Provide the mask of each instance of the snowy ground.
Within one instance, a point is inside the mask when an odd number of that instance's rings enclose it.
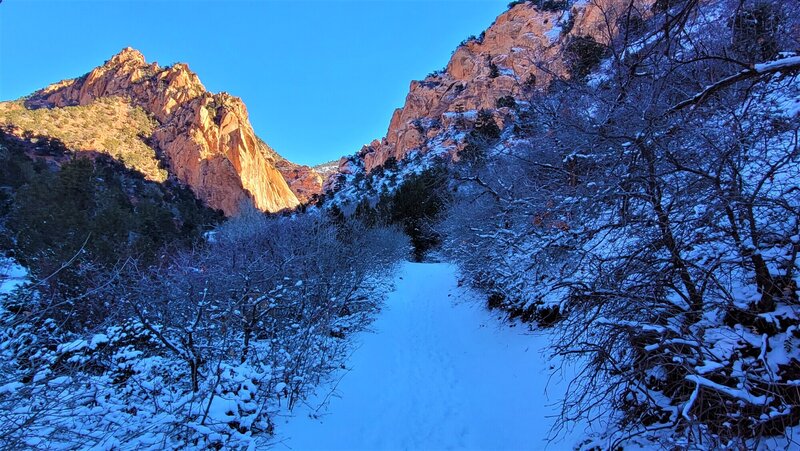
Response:
[[[0,257],[0,293],[7,293],[12,291],[16,287],[24,283],[27,277],[27,270],[12,260],[4,257]]]
[[[545,441],[565,385],[563,378],[550,378],[550,364],[547,358],[547,336],[530,334],[523,326],[510,327],[488,313],[469,291],[457,287],[455,267],[445,264],[408,263],[404,265],[391,295],[373,327],[374,332],[357,336],[360,346],[348,361],[347,369],[339,373],[333,394],[332,387],[325,388],[306,406],[296,408],[294,416],[279,420],[276,429],[279,436],[275,449],[545,449],[552,450],[571,449],[586,433],[577,429],[562,440],[548,445]]]

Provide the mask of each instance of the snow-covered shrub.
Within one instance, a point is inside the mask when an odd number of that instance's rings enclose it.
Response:
[[[47,315],[52,306],[33,284],[3,298],[0,362],[4,377],[0,382],[0,442],[5,447],[86,447],[147,449],[210,448],[245,448],[274,432],[271,417],[277,410],[292,407],[339,364],[350,343],[345,338],[364,327],[378,306],[392,267],[408,250],[403,234],[392,229],[365,227],[357,223],[336,224],[318,215],[269,217],[255,211],[221,225],[207,245],[167,256],[154,266],[131,261],[114,272],[91,294],[114,305],[114,316],[95,319],[92,330],[70,329]]]

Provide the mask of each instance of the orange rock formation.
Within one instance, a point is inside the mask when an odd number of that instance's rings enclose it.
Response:
[[[147,64],[142,53],[127,47],[104,64],[82,77],[54,84],[34,94],[25,104],[29,107],[58,107],[88,104],[101,97],[120,96],[153,115],[159,124],[151,138],[155,146],[161,153],[173,175],[188,186],[211,207],[220,209],[228,216],[236,214],[244,203],[250,201],[261,210],[273,212],[296,207],[299,201],[276,166],[275,153],[257,138],[249,122],[247,110],[242,100],[226,93],[210,94],[204,87],[197,76],[184,63],[162,68],[155,63]]]
[[[572,36],[590,36],[600,43],[607,43],[617,33],[615,20],[630,2],[617,0],[594,0],[576,3],[569,11],[553,11],[539,10],[530,2],[517,4],[499,16],[480,38],[470,39],[456,49],[444,71],[430,75],[421,81],[412,81],[404,106],[395,111],[385,137],[364,147],[359,154],[367,171],[381,165],[390,157],[401,159],[413,149],[425,150],[425,144],[447,129],[453,120],[453,113],[484,109],[491,110],[500,122],[507,111],[497,106],[497,100],[506,96],[524,99],[526,91],[547,87],[555,75],[564,76],[568,71],[563,52],[565,44]],[[649,11],[650,0],[635,0],[642,11]],[[572,28],[564,27],[568,22]]]

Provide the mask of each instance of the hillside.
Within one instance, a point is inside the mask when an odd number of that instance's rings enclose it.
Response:
[[[627,22],[639,24],[654,14],[654,1],[638,0],[630,4],[612,0],[582,2],[522,1],[510,3],[507,11],[499,15],[489,27],[478,35],[469,36],[454,51],[448,63],[443,69],[432,72],[424,79],[412,81],[404,105],[394,112],[385,137],[373,141],[354,154],[340,159],[337,171],[327,177],[324,191],[348,212],[366,197],[373,205],[382,192],[393,189],[405,173],[418,173],[431,165],[434,160],[457,161],[463,158],[470,159],[495,142],[503,129],[524,126],[525,118],[521,116],[533,99],[570,80],[583,82],[592,77],[610,48],[609,44],[621,38],[630,40]],[[385,168],[395,175],[390,179],[382,176]],[[376,182],[368,175],[377,170]],[[400,165],[399,172],[395,165],[397,161],[410,163]]]
[[[157,124],[142,108],[133,106],[119,97],[105,97],[84,106],[76,106],[48,109],[27,109],[22,101],[0,103],[0,123],[16,128],[20,137],[26,133],[36,136],[45,136],[58,139],[71,149],[86,152],[95,151],[105,153],[124,164],[127,168],[137,171],[150,181],[164,182],[168,176],[167,172],[162,166],[155,150],[146,144],[142,137],[152,136]]]
[[[268,145],[260,139],[258,139],[260,146],[265,154],[273,163],[277,170],[281,173],[291,189],[301,203],[305,204],[312,202],[315,197],[321,194],[324,181],[327,177],[325,173],[318,171],[317,167],[311,167],[294,163],[288,160],[280,155]]]

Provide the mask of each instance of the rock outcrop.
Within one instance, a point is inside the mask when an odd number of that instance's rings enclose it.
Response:
[[[520,2],[499,16],[493,24],[479,37],[468,39],[456,49],[445,69],[430,75],[423,80],[412,82],[404,106],[394,112],[386,136],[365,146],[358,155],[363,159],[365,170],[370,171],[392,157],[399,160],[415,149],[426,150],[426,143],[431,142],[455,121],[470,120],[470,116],[459,113],[484,109],[491,111],[500,123],[509,111],[501,99],[510,98],[522,99],[534,90],[546,88],[555,77],[568,77],[569,65],[566,48],[571,38],[588,36],[601,44],[606,44],[617,32],[616,18],[630,2],[615,0],[593,0],[589,2],[577,2],[569,9],[538,9],[535,2]],[[635,0],[643,14],[650,10],[648,0]],[[450,143],[456,152],[459,143]]]
[[[86,105],[102,97],[116,96],[124,98],[152,115],[159,124],[149,139],[165,161],[172,175],[190,187],[196,195],[211,207],[222,210],[228,216],[236,214],[244,203],[251,202],[262,211],[275,212],[296,207],[300,202],[269,155],[275,153],[257,138],[249,122],[247,110],[242,100],[226,93],[212,94],[207,91],[198,78],[185,64],[176,64],[163,69],[156,63],[147,64],[142,53],[127,47],[105,63],[82,77],[54,84],[34,94],[25,102],[28,108],[47,108]]]
[[[307,166],[294,163],[281,156],[263,141],[259,140],[267,157],[281,174],[286,181],[289,187],[296,196],[300,203],[307,203],[313,200],[313,197],[320,194],[323,190],[323,183],[326,176],[314,168]]]
[[[295,164],[287,160],[283,159],[276,162],[276,167],[281,173],[292,191],[301,203],[307,203],[313,200],[314,196],[322,193],[325,176],[309,166]]]

